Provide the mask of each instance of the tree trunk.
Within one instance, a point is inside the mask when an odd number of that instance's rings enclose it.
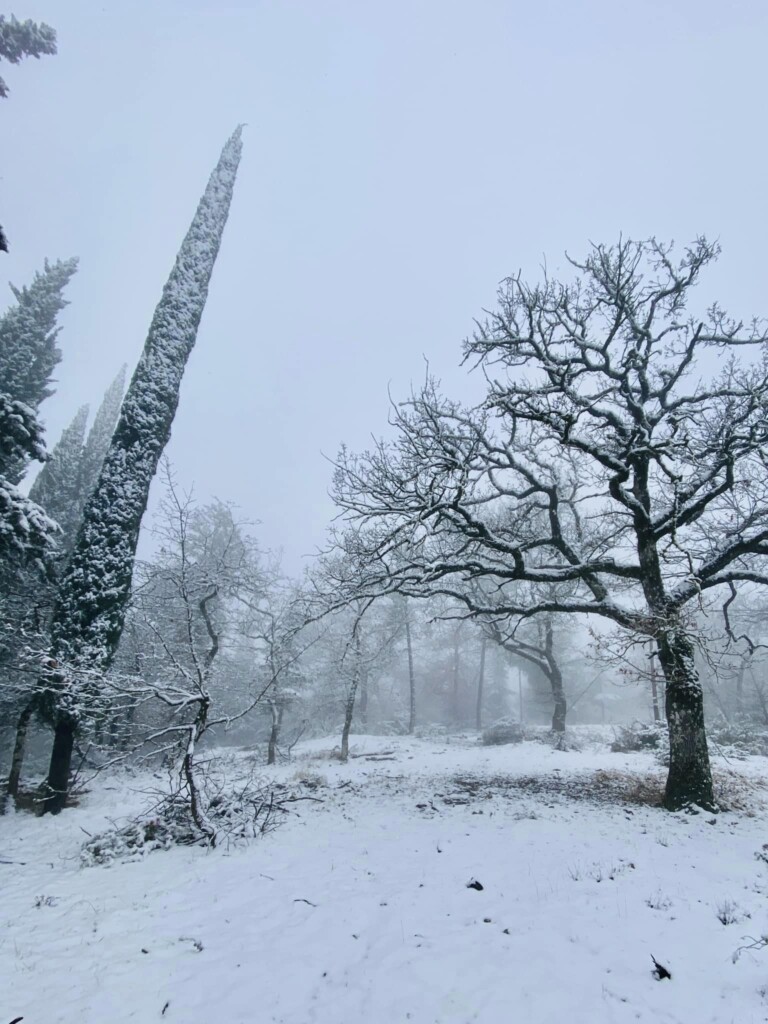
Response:
[[[359,704],[360,718],[360,724],[363,732],[367,732],[368,726],[368,681],[367,672],[362,671],[360,675],[360,700]]]
[[[210,822],[200,801],[195,774],[194,758],[197,742],[206,730],[208,714],[210,707],[210,698],[207,692],[203,692],[199,702],[197,713],[193,722],[190,726],[189,738],[182,761],[180,774],[187,786],[190,811],[195,824],[208,841],[211,847],[215,847],[217,838],[216,830]]]
[[[272,703],[270,707],[272,720],[270,735],[268,745],[268,753],[267,764],[271,765],[276,763],[277,744],[278,744],[283,715],[283,707]]]
[[[460,629],[457,629],[454,636],[453,653],[453,684],[452,695],[453,717],[454,725],[458,726],[460,722],[459,697],[460,661],[460,651],[459,647],[460,641]]]
[[[409,713],[408,734],[412,735],[415,729],[416,721],[416,705],[415,684],[412,640],[407,605],[406,612],[405,629],[408,660],[409,682]]]
[[[354,713],[357,690],[363,674],[361,641],[358,628],[359,620],[355,623],[354,632],[355,654],[355,662],[353,674],[350,684],[345,707],[345,716],[342,734],[340,758],[342,762],[347,762],[349,753],[349,739]]]
[[[26,740],[29,723],[36,707],[36,700],[34,696],[25,706],[21,713],[17,722],[15,742],[12,757],[5,798],[0,804],[0,814],[4,813],[8,801],[16,801],[19,792],[21,775],[26,745]]]
[[[550,682],[552,690],[554,704],[552,722],[552,729],[553,733],[564,734],[566,727],[567,705],[562,676],[558,666],[550,676]]]
[[[736,679],[736,706],[737,714],[741,719],[744,714],[744,708],[743,685],[746,666],[746,662],[742,660]]]
[[[47,795],[43,805],[43,812],[57,814],[62,810],[65,804],[68,791],[72,756],[77,726],[75,718],[67,712],[61,712],[58,717],[54,735],[54,739],[46,787]]]
[[[552,692],[554,705],[552,723],[552,732],[562,736],[565,732],[566,725],[567,705],[562,675],[555,653],[554,631],[551,617],[548,617],[545,624],[545,650],[548,676]]]
[[[482,712],[484,688],[486,649],[486,638],[484,635],[481,641],[479,674],[476,707],[476,728],[478,732],[482,730]]]
[[[662,717],[661,715],[658,686],[657,664],[652,643],[649,656],[650,668],[650,677],[652,701],[652,706],[654,722],[659,723]]]
[[[670,746],[670,763],[663,803],[667,809],[678,810],[690,804],[695,804],[712,811],[717,809],[714,797],[704,720],[703,692],[694,663],[693,644],[678,626],[661,631],[658,640],[659,659],[666,680],[666,708]]]
[[[358,676],[356,672],[351,682],[345,706],[345,715],[342,733],[341,743],[340,760],[346,763],[349,755],[349,738],[354,712],[355,701],[358,682]]]

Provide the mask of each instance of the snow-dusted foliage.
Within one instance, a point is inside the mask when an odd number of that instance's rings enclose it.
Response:
[[[36,273],[31,285],[18,288],[11,286],[16,302],[0,318],[0,392],[24,402],[36,410],[43,401],[52,394],[51,381],[53,371],[61,359],[61,352],[57,345],[58,330],[56,324],[58,315],[67,304],[63,297],[63,291],[77,269],[77,258],[52,263],[46,262],[42,273]]]
[[[60,549],[68,554],[74,545],[86,502],[94,489],[119,416],[125,383],[125,367],[123,367],[106,392],[86,438],[88,406],[81,407],[54,447],[49,457],[30,488],[29,495],[59,525],[62,535]]]
[[[55,30],[45,23],[36,23],[29,19],[22,22],[12,15],[7,18],[0,14],[0,59],[16,65],[26,56],[37,58],[43,55],[54,55],[57,51]],[[9,90],[4,80],[0,77],[0,97],[7,97]]]
[[[123,628],[141,522],[158,462],[171,433],[183,373],[196,336],[228,213],[241,152],[241,131],[239,127],[228,141],[211,176],[153,316],[145,346],[124,399],[119,418],[94,491],[85,506],[79,535],[59,589],[51,623],[55,660],[106,668],[114,657]],[[48,808],[55,811],[63,805],[79,712],[69,688],[61,685],[49,783],[53,795]]]
[[[40,428],[33,410],[22,402],[13,400],[0,393],[0,561],[19,563],[31,560],[40,563],[48,552],[57,530],[56,525],[35,502],[23,495],[9,478],[14,476],[14,468],[26,461],[44,457]]]
[[[74,259],[45,265],[44,273],[36,275],[31,285],[20,289],[12,287],[16,302],[0,318],[0,571],[5,575],[8,586],[9,560],[17,564],[27,560],[39,561],[47,553],[55,527],[38,503],[22,495],[16,487],[30,462],[45,459],[41,427],[37,420],[37,408],[51,393],[51,376],[62,355],[56,344],[58,314],[66,304],[61,293],[75,271],[78,262]]]
[[[127,391],[116,428],[94,492],[86,505],[82,527],[67,573],[62,581],[53,622],[54,643],[58,655],[77,660],[84,657],[108,664],[113,656],[122,630],[140,525],[160,456],[168,440],[179,397],[181,379],[196,336],[228,212],[241,151],[240,128],[226,144],[199,205],[151,323],[145,347]]]
[[[95,488],[118,421],[125,388],[127,368],[124,364],[105,393],[90,428],[84,445],[79,470],[80,516],[88,498]]]
[[[89,409],[86,404],[77,411],[71,423],[66,427],[29,491],[30,498],[46,510],[47,514],[57,522],[65,538],[71,541],[79,523],[81,508],[78,479]]]

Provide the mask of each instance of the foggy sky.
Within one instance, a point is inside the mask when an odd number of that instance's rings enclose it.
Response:
[[[563,265],[563,250],[581,256],[589,242],[655,235],[685,243],[701,232],[720,239],[725,253],[701,288],[739,316],[767,313],[765,160],[767,4],[716,0],[505,0],[369,0],[225,3],[177,0],[49,3],[16,3],[14,14],[50,22],[58,31],[59,55],[2,67],[12,95],[1,103],[0,216],[13,250],[0,258],[0,278],[24,285],[47,258],[80,256],[81,268],[68,291],[57,394],[43,406],[49,447],[82,402],[94,406],[123,361],[135,365],[159,294],[221,147],[237,123],[246,122],[243,162],[196,349],[187,370],[169,452],[181,483],[238,504],[244,516],[262,521],[257,534],[265,547],[283,547],[291,571],[320,544],[333,509],[327,496],[333,456],[342,440],[355,449],[386,429],[388,384],[396,398],[422,379],[426,359],[452,395],[472,395],[459,364],[461,340],[494,297],[498,280],[520,269],[534,277],[545,255],[551,273]]]

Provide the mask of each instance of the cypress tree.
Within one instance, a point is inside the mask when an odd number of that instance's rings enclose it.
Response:
[[[0,61],[4,60],[17,65],[26,55],[38,58],[44,54],[57,54],[56,31],[45,23],[36,23],[30,20],[21,22],[12,15],[8,19],[0,14]],[[0,251],[9,252],[8,240],[1,225],[0,227]],[[7,98],[9,91],[4,79],[0,76],[0,98]]]
[[[41,459],[45,457],[40,428],[34,413],[24,403],[12,400],[6,395],[0,393],[0,579],[5,587],[16,566],[31,560],[41,565],[49,550],[57,527],[38,505],[20,492],[12,480],[17,468],[32,459]]]
[[[0,14],[0,59],[17,65],[26,55],[38,58],[42,55],[57,54],[56,31],[44,23],[36,23],[30,20],[21,22],[12,15],[8,19]],[[0,77],[0,97],[6,98],[9,90],[4,80]]]
[[[186,363],[195,341],[230,204],[241,151],[241,131],[239,127],[225,145],[180,250],[153,317],[144,349],[131,381],[94,492],[88,500],[72,557],[61,581],[54,609],[52,628],[52,654],[56,664],[57,718],[48,779],[46,810],[56,813],[65,805],[72,751],[80,714],[79,697],[85,695],[86,684],[78,686],[77,678],[106,669],[114,658],[124,624],[141,521],[147,505],[149,489],[170,433],[179,398],[179,390]]]
[[[53,371],[62,358],[56,343],[58,332],[56,322],[58,315],[67,304],[63,297],[63,290],[77,269],[77,258],[50,263],[46,260],[43,273],[36,273],[32,284],[20,289],[10,285],[17,302],[0,317],[0,392],[26,404],[36,412],[42,402],[54,392],[51,387]]]
[[[52,393],[52,374],[62,355],[56,345],[58,314],[66,304],[62,294],[64,288],[76,270],[77,260],[72,259],[45,265],[43,273],[37,273],[31,285],[20,289],[12,288],[16,301],[0,318],[0,582],[8,588],[10,563],[43,559],[55,528],[38,504],[21,494],[16,487],[30,461],[45,458],[41,427],[37,417],[38,406]]]
[[[49,516],[57,522],[62,533],[62,548],[71,548],[79,522],[82,506],[79,481],[83,454],[83,447],[89,407],[85,405],[79,409],[71,423],[66,427],[29,491],[29,497],[44,509]]]
[[[101,404],[96,414],[83,449],[79,472],[80,478],[79,485],[81,496],[80,514],[95,487],[119,417],[121,405],[125,389],[127,366],[123,366],[105,393]]]

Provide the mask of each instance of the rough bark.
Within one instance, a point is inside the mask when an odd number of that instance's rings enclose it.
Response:
[[[61,711],[58,714],[46,787],[48,795],[43,803],[43,812],[57,814],[64,808],[69,790],[70,771],[78,720],[71,714]]]
[[[670,766],[663,802],[666,809],[677,810],[693,803],[708,810],[716,810],[704,721],[703,692],[695,666],[692,642],[681,628],[663,630],[658,639],[659,660],[666,680],[666,708],[670,746]]]
[[[555,651],[554,631],[551,616],[545,620],[545,655],[546,665],[545,672],[549,680],[552,692],[554,707],[553,706],[552,732],[560,735],[564,734],[566,727],[567,703],[562,675]]]

